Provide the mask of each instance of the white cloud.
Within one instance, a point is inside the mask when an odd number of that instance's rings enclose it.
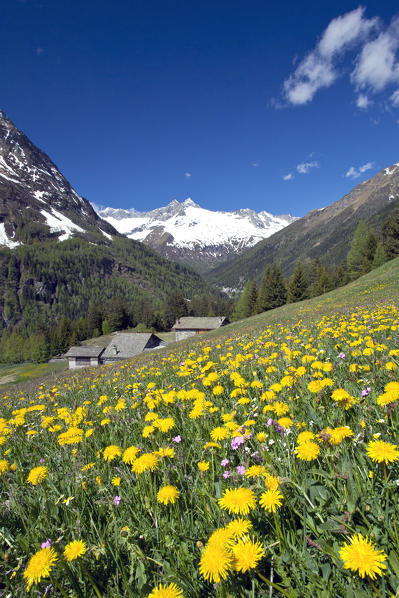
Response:
[[[374,162],[369,162],[357,168],[353,167],[348,168],[350,169],[346,172],[345,177],[346,177],[355,179],[360,177],[363,173],[373,168],[374,164]]]
[[[255,161],[257,162],[253,162],[252,165],[254,167],[259,167],[260,163],[259,161]]]
[[[316,160],[312,162],[306,162],[298,164],[296,167],[297,172],[301,174],[307,174],[311,169],[315,168],[319,168],[319,164]]]
[[[355,44],[366,40],[371,30],[377,26],[378,18],[368,19],[364,18],[365,7],[360,7],[332,20],[329,24],[315,48],[300,62],[296,70],[283,84],[284,93],[289,103],[296,105],[305,104],[312,100],[318,90],[332,85],[339,75],[334,62],[346,51]]]
[[[372,102],[368,97],[368,96],[363,94],[359,94],[357,98],[356,104],[358,108],[367,110],[367,109],[372,103]]]
[[[185,177],[187,178],[191,178],[191,176],[192,176],[190,172],[185,172]]]
[[[399,62],[396,55],[399,45],[399,17],[395,16],[386,31],[381,33],[377,38],[365,44],[356,61],[356,66],[351,76],[352,81],[358,89],[370,88],[373,92],[378,92],[384,89],[388,84],[399,81]]]
[[[399,107],[399,89],[392,94],[390,98],[391,102],[394,107]]]
[[[291,173],[288,174],[282,177],[283,180],[286,181],[292,180],[294,177],[295,176]]]

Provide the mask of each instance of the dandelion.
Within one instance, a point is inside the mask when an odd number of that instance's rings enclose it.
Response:
[[[230,531],[235,538],[239,538],[248,532],[252,527],[252,522],[247,519],[238,518],[233,520],[226,526]]]
[[[240,514],[247,515],[256,505],[256,498],[254,492],[248,488],[243,487],[235,489],[227,489],[224,493],[222,498],[217,501],[222,509],[226,510],[231,514]]]
[[[282,503],[283,495],[277,490],[272,489],[266,491],[262,493],[259,501],[260,506],[266,510],[274,513],[278,507],[280,507]]]
[[[297,445],[296,449],[296,453],[299,459],[306,461],[311,461],[315,459],[319,456],[320,452],[320,447],[315,443],[311,441],[306,441],[302,443]]]
[[[218,583],[227,578],[232,568],[232,564],[233,558],[231,552],[225,547],[212,542],[205,547],[202,553],[199,565],[199,569],[202,576],[205,579],[213,583]]]
[[[76,559],[85,554],[86,550],[86,543],[81,540],[74,540],[67,544],[64,550],[63,555],[66,561],[70,562]]]
[[[48,471],[47,467],[43,466],[40,466],[33,468],[29,473],[26,481],[35,486],[39,483],[41,483],[48,475]]]
[[[121,478],[116,476],[114,476],[111,481],[112,485],[116,487],[118,487],[119,486],[121,482]]]
[[[3,459],[1,460],[0,461],[0,476],[5,473],[9,470],[9,463],[7,462],[8,461]]]
[[[209,468],[209,462],[205,461],[202,461],[197,463],[198,469],[202,472],[204,472],[208,470]]]
[[[244,537],[231,547],[234,559],[233,564],[234,570],[243,573],[251,569],[255,568],[264,555],[265,553],[261,543],[258,541],[254,541],[248,537]]]
[[[397,461],[399,458],[398,446],[384,441],[378,440],[374,441],[370,441],[367,448],[367,453],[370,458],[375,462],[388,464],[391,462]]]
[[[119,446],[115,445],[110,445],[104,449],[103,456],[104,460],[107,461],[111,461],[122,454],[122,452]]]
[[[176,487],[172,485],[166,485],[159,490],[157,494],[157,501],[165,505],[169,504],[174,504],[179,497],[180,493]]]
[[[154,471],[157,469],[159,461],[158,457],[152,453],[145,453],[139,457],[133,462],[132,467],[132,472],[139,475],[147,471]]]
[[[53,548],[49,547],[41,549],[33,555],[29,561],[23,576],[27,584],[27,590],[29,591],[32,585],[39,583],[42,578],[48,577],[53,566],[58,558],[56,553]]]
[[[172,583],[167,586],[162,584],[159,585],[151,591],[147,598],[183,598],[183,594],[181,588],[174,583]]]
[[[387,568],[384,562],[388,556],[381,550],[375,549],[371,541],[364,537],[359,533],[350,538],[349,543],[345,543],[343,547],[339,551],[340,556],[344,563],[344,568],[358,573],[363,579],[366,575],[374,580],[377,575],[382,575],[382,570]]]

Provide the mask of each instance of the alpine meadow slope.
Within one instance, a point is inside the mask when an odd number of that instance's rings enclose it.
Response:
[[[120,598],[269,597],[271,593],[289,598],[371,597],[396,594],[399,587],[399,553],[397,483],[399,475],[399,451],[395,441],[399,432],[398,398],[399,264],[398,257],[343,288],[305,302],[279,308],[217,331],[121,364],[62,376],[57,383],[43,384],[33,394],[19,392],[2,396],[0,481],[9,497],[4,505],[3,552],[6,556],[1,586],[4,593],[26,597],[34,590],[43,593],[50,583],[61,596],[71,594]]]
[[[361,219],[379,235],[384,220],[396,210],[399,204],[399,163],[382,170],[378,174],[355,187],[350,193],[331,205],[314,210],[238,256],[218,266],[206,273],[206,278],[222,287],[241,288],[247,280],[260,278],[267,265],[275,262],[279,264],[285,276],[291,275],[297,260],[306,261],[319,257],[322,263],[330,267],[337,266],[345,260],[351,244],[354,232]]]

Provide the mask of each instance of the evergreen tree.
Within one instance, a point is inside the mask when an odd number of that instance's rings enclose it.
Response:
[[[245,286],[242,293],[239,298],[232,314],[232,321],[237,321],[249,317],[250,313],[248,309],[249,302],[249,298],[252,282],[253,281],[248,281]]]
[[[177,291],[168,297],[165,303],[165,312],[167,323],[169,328],[173,326],[177,319],[187,316],[188,310],[187,303],[181,291]]]
[[[390,260],[399,255],[399,208],[394,214],[390,216],[384,221],[382,229],[383,245],[387,259]]]
[[[345,285],[349,282],[349,278],[346,266],[346,262],[343,262],[337,266],[332,273],[331,280],[332,288],[337,288]]]
[[[352,281],[370,269],[371,269],[371,266],[377,242],[374,235],[368,228],[365,222],[361,220],[356,228],[350,249],[347,256],[347,265],[349,277]]]
[[[385,250],[382,242],[380,240],[377,244],[376,250],[374,255],[373,264],[373,268],[376,268],[380,266],[386,262],[387,258]]]
[[[273,309],[285,304],[287,299],[287,291],[280,267],[276,264],[268,265],[263,276],[258,296],[257,305],[257,314],[268,310]]]
[[[321,265],[320,266],[317,273],[317,278],[312,286],[311,291],[311,296],[314,297],[324,294],[332,289],[332,283],[331,278],[325,266]]]
[[[301,261],[297,261],[295,269],[290,279],[288,284],[287,295],[287,299],[288,303],[292,303],[300,301],[307,298],[307,291],[308,285],[304,267]]]
[[[245,317],[247,317],[251,316],[257,313],[256,309],[258,294],[257,284],[255,280],[253,280],[250,284],[249,291],[247,299],[247,310],[248,316]]]

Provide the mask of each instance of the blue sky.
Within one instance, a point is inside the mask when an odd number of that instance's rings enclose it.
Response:
[[[337,200],[357,184],[399,159],[399,8],[396,1],[357,3],[333,0],[294,2],[179,0],[2,0],[0,31],[0,108],[53,160],[78,192],[98,205],[148,210],[188,196],[205,208],[223,210],[249,208],[299,216]]]

